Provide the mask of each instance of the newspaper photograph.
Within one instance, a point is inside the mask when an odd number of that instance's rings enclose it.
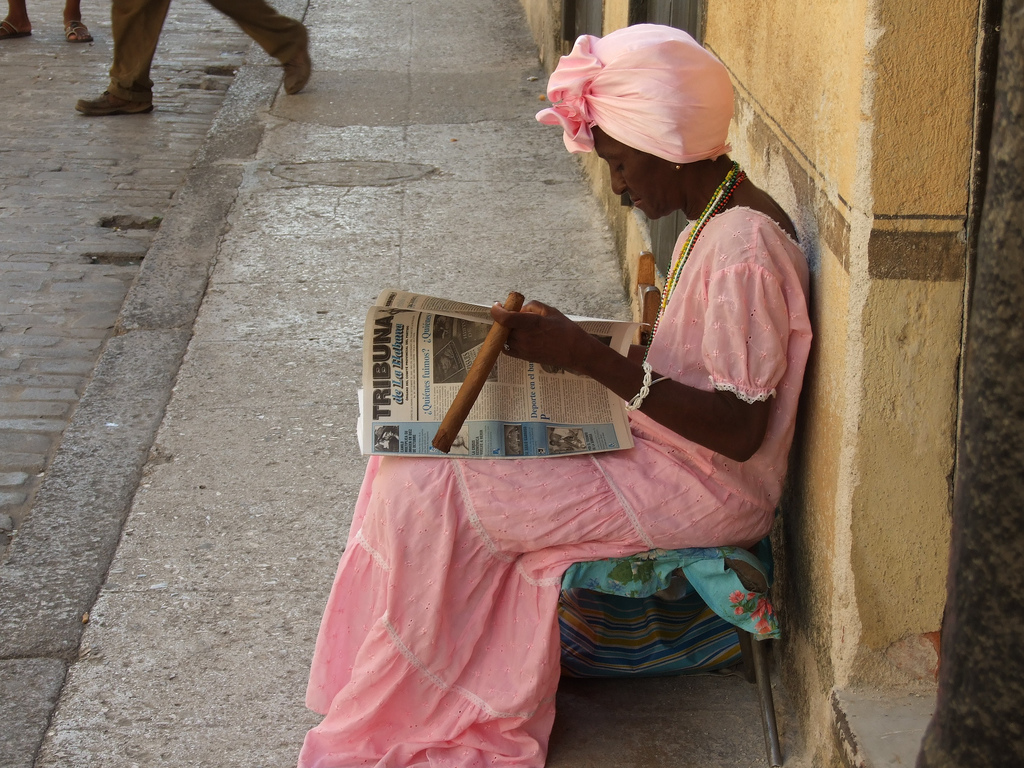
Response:
[[[527,458],[616,450],[633,447],[623,400],[594,380],[567,371],[500,355],[447,455],[430,445],[493,323],[489,307],[394,290],[383,291],[367,315],[364,336],[362,389],[360,394],[359,441],[363,454],[480,458]],[[573,317],[584,329],[622,354],[626,354],[637,327],[636,323]]]

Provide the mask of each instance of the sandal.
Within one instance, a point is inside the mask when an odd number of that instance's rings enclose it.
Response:
[[[31,31],[21,32],[10,22],[6,19],[0,21],[0,40],[10,39],[31,36]]]
[[[79,20],[73,20],[65,23],[65,34],[67,42],[76,43],[81,43],[92,42],[93,38],[84,24]]]

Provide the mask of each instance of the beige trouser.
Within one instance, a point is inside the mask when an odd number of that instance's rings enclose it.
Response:
[[[150,78],[150,69],[162,28],[169,8],[170,0],[112,0],[112,29],[114,52],[108,91],[116,97],[132,101],[151,102],[153,82]],[[232,19],[270,55],[285,63],[307,46],[307,32],[302,23],[280,14],[263,0],[206,0],[214,7]]]

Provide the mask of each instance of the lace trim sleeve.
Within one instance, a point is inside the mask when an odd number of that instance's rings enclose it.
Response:
[[[759,402],[763,402],[776,395],[775,387],[767,391],[752,393],[742,390],[734,384],[717,382],[712,378],[711,381],[715,390],[723,391],[727,391],[733,394],[741,400],[749,404]]]

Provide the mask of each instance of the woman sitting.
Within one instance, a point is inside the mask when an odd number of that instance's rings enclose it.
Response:
[[[639,24],[599,38],[583,35],[550,77],[548,94],[553,106],[537,115],[542,123],[562,125],[570,152],[596,151],[609,165],[613,189],[653,219],[681,209],[693,222],[680,236],[651,345],[623,357],[601,344],[555,309],[534,301],[515,314],[494,306],[493,319],[511,329],[506,351],[516,357],[589,375],[628,401],[635,448],[608,453],[527,460],[373,457],[366,472],[349,538],[320,628],[307,694],[307,706],[327,717],[306,736],[299,763],[308,768],[363,766],[543,766],[559,677],[559,640],[556,612],[562,573],[574,561],[619,557],[654,548],[753,544],[768,533],[782,488],[811,333],[806,306],[808,271],[788,216],[725,156],[734,95],[724,66],[683,31]]]

